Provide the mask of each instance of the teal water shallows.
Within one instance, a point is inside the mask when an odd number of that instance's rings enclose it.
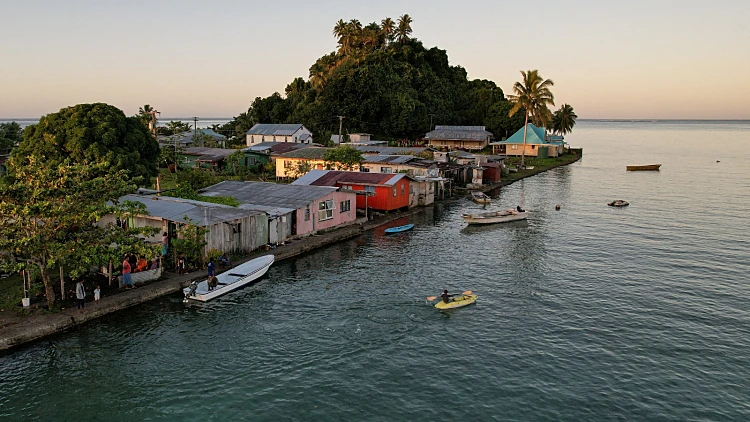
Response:
[[[261,282],[201,307],[185,307],[177,296],[158,300],[0,357],[0,419],[13,420],[452,420],[750,420],[750,341],[749,282],[750,123],[632,122],[581,122],[569,140],[586,151],[582,161],[500,189],[490,209],[522,204],[533,213],[528,222],[468,229],[459,215],[480,208],[467,199],[446,203],[413,218],[414,231],[387,237],[382,229],[294,260],[277,263]],[[438,294],[445,287],[455,292],[470,289],[479,294],[477,305],[442,313],[425,302],[425,296]],[[625,165],[662,163],[661,172],[625,172]],[[605,204],[614,199],[628,199],[630,207],[615,210]]]

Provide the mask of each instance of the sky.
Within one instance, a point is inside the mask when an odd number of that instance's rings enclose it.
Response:
[[[413,20],[413,35],[427,46],[446,50],[451,64],[465,67],[470,79],[491,79],[508,94],[522,70],[537,69],[543,77],[553,80],[556,104],[570,103],[582,119],[750,119],[750,0],[616,1],[391,1],[241,1],[219,0],[84,1],[0,0],[4,21],[0,31],[0,118],[35,118],[78,103],[104,102],[117,106],[130,116],[146,103],[154,106],[164,116],[232,117],[246,110],[255,97],[281,92],[298,75],[307,79],[313,61],[337,48],[331,31],[337,19],[358,19],[364,24],[409,13]]]

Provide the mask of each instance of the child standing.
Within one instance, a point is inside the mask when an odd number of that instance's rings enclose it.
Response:
[[[178,266],[178,274],[183,274],[185,271],[185,258],[183,253],[181,251],[178,258],[178,263],[177,268]]]
[[[101,291],[99,285],[97,285],[94,291],[94,301],[97,302],[100,300]]]

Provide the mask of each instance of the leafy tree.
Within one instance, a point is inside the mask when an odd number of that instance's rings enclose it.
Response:
[[[343,145],[329,150],[324,154],[324,158],[327,168],[332,169],[352,171],[356,169],[358,170],[364,161],[362,153],[358,150],[348,145]]]
[[[171,121],[167,124],[166,128],[169,135],[178,134],[185,132],[191,131],[191,125],[188,123],[180,121]]]
[[[393,42],[395,36],[396,24],[389,16],[381,21],[381,30],[384,36],[387,43]]]
[[[136,117],[126,117],[124,113],[115,107],[101,103],[79,104],[42,117],[38,124],[27,127],[23,133],[23,138],[18,147],[13,150],[10,161],[15,162],[16,168],[27,165],[31,156],[44,157],[50,164],[60,164],[69,158],[73,163],[94,162],[108,162],[111,166],[111,171],[128,170],[131,177],[141,177],[147,180],[158,173],[157,164],[159,156],[159,145],[146,128]]]
[[[175,250],[184,254],[188,264],[197,265],[202,264],[204,252],[204,249],[207,243],[204,236],[209,232],[206,228],[195,224],[185,216],[184,223],[179,225],[176,230],[177,238],[172,242]]]
[[[563,104],[558,110],[554,112],[552,119],[552,131],[561,135],[565,135],[571,132],[576,123],[577,116],[573,109],[573,107],[568,104]]]
[[[407,42],[412,32],[411,23],[412,25],[412,18],[408,14],[404,14],[399,18],[398,22],[398,26],[396,31],[396,35],[399,42],[403,44]]]
[[[509,97],[513,105],[509,113],[509,118],[523,108],[525,113],[524,134],[524,138],[521,162],[522,168],[525,164],[525,151],[529,116],[537,126],[541,127],[551,120],[551,113],[548,107],[550,105],[554,105],[554,97],[549,88],[555,84],[549,79],[544,79],[539,75],[538,70],[521,71],[523,80],[515,83],[513,87],[514,95]]]
[[[312,170],[312,165],[309,161],[303,160],[299,160],[292,168],[290,173],[293,178],[298,178]]]
[[[0,124],[0,154],[6,153],[9,151],[15,146],[21,142],[23,130],[19,124],[14,122]]]
[[[111,243],[147,233],[149,229],[132,229],[124,234],[121,229],[113,224],[96,224],[104,215],[113,214],[124,219],[135,214],[146,214],[145,209],[129,204],[116,204],[117,199],[133,191],[137,187],[128,181],[127,170],[111,171],[108,162],[86,163],[73,163],[70,159],[59,163],[47,162],[45,158],[33,155],[28,157],[23,165],[11,161],[12,182],[0,187],[0,248],[0,265],[7,270],[17,271],[34,267],[40,271],[45,288],[48,307],[52,309],[56,300],[50,270],[63,264],[72,276],[76,277],[87,271],[90,266],[105,264],[113,255]]]

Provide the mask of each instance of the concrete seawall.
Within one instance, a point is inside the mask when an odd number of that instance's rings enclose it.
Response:
[[[76,327],[91,320],[153,300],[163,296],[178,293],[193,280],[206,277],[204,269],[183,275],[166,272],[166,279],[133,289],[102,298],[98,303],[86,302],[86,312],[79,315],[76,308],[67,308],[57,313],[41,314],[17,318],[12,322],[0,328],[0,352],[8,350]],[[398,219],[421,212],[423,208],[415,208],[404,212],[389,214],[372,221],[368,221],[296,240],[270,251],[257,252],[232,264],[238,265],[251,259],[273,253],[277,262],[302,255],[308,252],[358,236],[364,232]]]
[[[164,279],[138,288],[102,298],[99,303],[87,302],[85,313],[78,315],[75,308],[64,309],[58,313],[42,314],[18,318],[0,328],[0,352],[8,350],[76,327],[91,320],[153,300],[163,296],[179,292],[193,280],[205,277],[205,272],[201,270],[182,275],[167,273]],[[277,262],[304,254],[325,246],[358,236],[364,232],[389,223],[394,220],[422,212],[424,208],[418,207],[404,212],[385,215],[373,221],[367,221],[296,240],[270,251],[257,252],[233,264],[237,265],[266,254],[273,254]],[[514,179],[482,187],[481,191],[487,191],[511,184],[519,180],[562,166],[574,163],[582,158],[582,152],[573,160],[533,170]]]

